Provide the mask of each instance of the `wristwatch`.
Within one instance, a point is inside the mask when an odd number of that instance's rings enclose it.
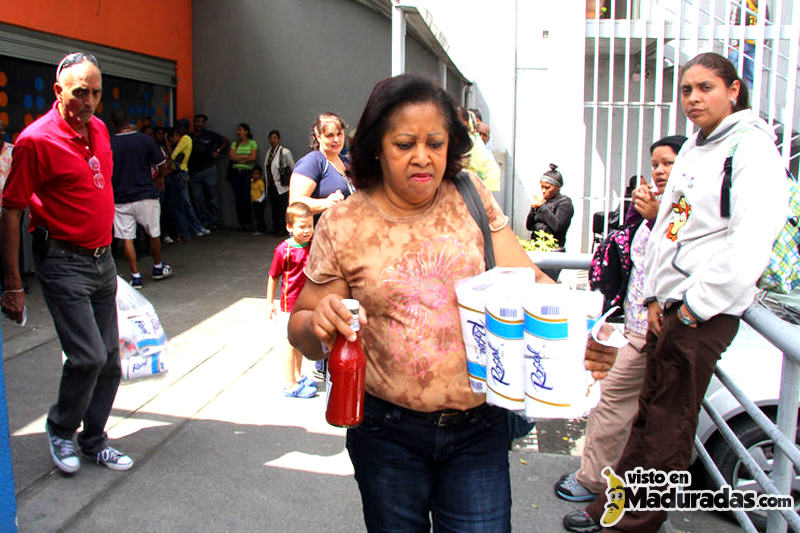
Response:
[[[677,315],[682,324],[689,326],[696,326],[697,322],[698,321],[686,315],[683,311],[683,304],[678,308]]]

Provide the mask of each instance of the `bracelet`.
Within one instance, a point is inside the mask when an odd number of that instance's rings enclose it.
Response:
[[[677,315],[679,319],[684,325],[689,326],[695,325],[697,321],[692,319],[685,314],[682,310],[682,306],[678,308]]]
[[[22,288],[18,289],[16,289],[4,290],[3,293],[20,293],[24,292],[24,289]]]

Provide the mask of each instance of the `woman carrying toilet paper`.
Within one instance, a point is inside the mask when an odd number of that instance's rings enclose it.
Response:
[[[360,335],[367,358],[365,414],[363,424],[347,431],[347,445],[361,494],[367,530],[429,530],[431,518],[436,531],[510,531],[510,492],[506,411],[485,403],[485,396],[470,390],[454,282],[484,271],[483,236],[453,182],[472,143],[449,94],[428,79],[408,74],[379,81],[369,98],[353,138],[351,166],[356,192],[324,213],[319,222],[305,272],[308,280],[290,318],[289,340],[310,359],[318,359],[339,334],[355,338],[342,297],[360,300]],[[528,260],[497,203],[477,175],[467,174],[484,203],[498,266],[531,266],[540,282],[551,281]],[[617,351],[589,340],[585,365],[599,377],[605,376]]]
[[[767,265],[774,239],[786,221],[788,206],[788,184],[771,128],[750,109],[747,88],[728,59],[714,53],[702,53],[687,62],[680,70],[680,92],[683,111],[699,130],[684,144],[674,164],[647,247],[645,300],[648,304],[648,330],[646,338],[647,368],[637,416],[615,473],[620,476],[636,467],[666,471],[688,470],[700,405],[717,360],[736,334],[741,315],[753,301],[758,280]],[[627,511],[613,527],[623,532],[656,532],[668,515],[664,511]],[[598,531],[607,499],[604,492],[586,508],[588,521],[563,522],[570,531]],[[734,153],[731,172],[725,173],[726,159]],[[726,173],[730,177],[729,195],[723,193]]]

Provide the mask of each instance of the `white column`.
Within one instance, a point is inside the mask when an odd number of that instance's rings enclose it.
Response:
[[[442,88],[445,89],[447,88],[447,80],[448,74],[447,63],[443,59],[439,58],[438,60],[439,78],[439,82]]]
[[[392,0],[392,39],[391,62],[391,72],[392,76],[396,76],[405,72],[405,47],[406,25],[405,16],[399,4],[398,0]]]

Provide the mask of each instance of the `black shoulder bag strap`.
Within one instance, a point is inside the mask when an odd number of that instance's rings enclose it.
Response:
[[[486,271],[496,266],[488,218],[481,198],[478,192],[467,173],[462,172],[454,177],[454,182],[466,205],[471,215],[481,230],[484,240],[484,254]]]

